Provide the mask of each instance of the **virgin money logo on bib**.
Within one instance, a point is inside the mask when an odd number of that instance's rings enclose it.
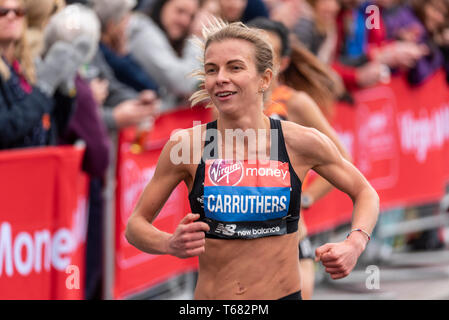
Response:
[[[243,167],[240,161],[217,159],[209,166],[209,177],[212,183],[217,186],[235,186],[241,182],[243,175]]]

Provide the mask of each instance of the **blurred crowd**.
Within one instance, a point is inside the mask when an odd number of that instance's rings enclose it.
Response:
[[[302,48],[302,56],[318,61],[315,65],[298,63],[297,67],[306,76],[311,67],[333,77],[342,88],[332,90],[332,99],[351,101],[351,90],[389,82],[392,74],[404,74],[411,86],[418,86],[443,67],[449,75],[449,0],[155,0],[89,0],[85,1],[43,0],[0,0],[0,150],[51,145],[72,144],[79,140],[84,141],[86,149],[82,168],[90,176],[89,213],[87,260],[86,299],[92,299],[101,296],[101,229],[104,201],[102,194],[106,169],[115,160],[112,145],[114,135],[121,129],[134,126],[149,129],[159,114],[181,108],[189,108],[188,98],[197,88],[199,82],[188,74],[200,67],[199,55],[201,51],[190,39],[194,36],[201,37],[201,28],[214,16],[229,22],[241,21],[247,24],[259,16],[280,22],[288,29],[290,41]],[[316,100],[325,115],[331,115],[324,103],[315,94]]]

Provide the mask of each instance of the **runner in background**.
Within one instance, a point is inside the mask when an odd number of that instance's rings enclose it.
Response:
[[[274,52],[275,65],[278,69],[278,76],[273,79],[271,95],[266,104],[265,114],[271,117],[291,121],[304,126],[315,128],[328,136],[335,144],[345,159],[352,161],[350,156],[339,139],[337,134],[326,119],[317,104],[318,102],[330,115],[332,106],[341,90],[338,83],[322,63],[304,48],[295,43],[290,45],[288,29],[282,23],[264,18],[258,18],[249,22],[248,26],[264,30],[268,33]],[[307,236],[307,229],[303,219],[300,219],[299,227],[300,233],[299,251],[300,265],[302,277],[302,295],[304,299],[312,299],[314,284],[314,256],[310,241]],[[330,191],[333,187],[321,177],[317,177],[313,182],[309,183],[310,179],[306,179],[303,184],[303,191],[301,204],[302,208],[308,208]]]

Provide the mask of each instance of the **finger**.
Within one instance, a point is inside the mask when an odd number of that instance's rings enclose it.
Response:
[[[205,231],[203,232],[208,232],[210,228],[208,224],[203,222],[192,222],[184,227],[184,231],[187,232],[191,233],[196,232]]]
[[[325,270],[327,273],[332,274],[338,274],[344,272],[340,269],[342,268],[334,267],[326,267]]]
[[[182,236],[182,240],[186,242],[195,241],[205,239],[205,233],[203,232],[195,232],[191,233],[186,233],[183,235]]]
[[[315,261],[317,262],[321,260],[321,256],[326,252],[332,247],[332,244],[328,243],[329,244],[326,244],[317,248],[315,251],[315,257],[316,255]]]
[[[320,259],[323,263],[332,262],[338,259],[338,257],[330,250],[322,254]]]
[[[182,225],[180,224],[184,225],[189,224],[196,220],[200,218],[200,214],[198,214],[190,213],[183,217],[179,224]]]
[[[155,92],[150,90],[144,90],[146,91],[142,91],[141,95],[140,93],[140,98],[143,100],[153,100],[157,97]]]
[[[201,254],[205,251],[205,247],[203,246],[198,248],[186,250],[186,258],[188,257],[192,257],[197,256]]]
[[[334,280],[336,280],[344,278],[349,274],[345,273],[341,272],[343,273],[331,274],[331,278]]]
[[[201,239],[201,240],[194,241],[190,241],[185,244],[185,248],[189,250],[195,249],[197,248],[204,247],[205,243],[205,239]]]
[[[337,268],[341,267],[341,263],[336,261],[337,260],[333,260],[333,261],[324,262],[322,263],[324,267]]]

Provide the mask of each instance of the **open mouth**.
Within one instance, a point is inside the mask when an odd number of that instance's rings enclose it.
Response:
[[[238,92],[232,91],[223,91],[225,92],[220,92],[215,94],[216,97],[220,98],[224,98],[229,97],[236,94]]]

